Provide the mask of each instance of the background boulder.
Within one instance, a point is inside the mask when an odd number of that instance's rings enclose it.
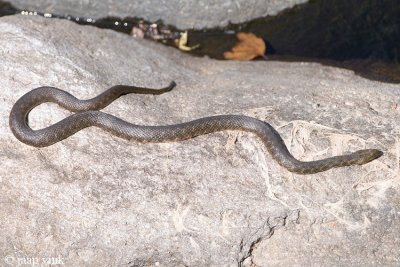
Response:
[[[221,27],[226,25],[230,22],[237,23],[268,15],[274,15],[285,8],[289,8],[297,4],[307,2],[307,0],[255,0],[251,1],[241,0],[230,0],[218,1],[202,0],[198,1],[194,0],[179,0],[159,1],[155,0],[143,1],[131,1],[127,0],[113,1],[77,1],[69,0],[65,1],[45,0],[38,1],[16,0],[12,2],[16,7],[22,9],[35,10],[43,12],[48,12],[62,15],[66,14],[85,17],[100,18],[109,16],[126,17],[140,17],[150,21],[163,20],[166,24],[170,24],[182,29],[187,29],[192,28],[201,29],[207,27]]]

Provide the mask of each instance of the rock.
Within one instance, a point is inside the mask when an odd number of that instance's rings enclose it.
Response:
[[[38,1],[16,0],[12,4],[21,9],[35,10],[46,12],[96,18],[100,18],[109,16],[128,17],[140,17],[152,21],[163,20],[166,24],[170,24],[182,29],[187,29],[192,28],[201,29],[207,27],[221,27],[226,26],[229,22],[238,23],[269,15],[275,15],[283,9],[292,7],[297,4],[307,2],[307,0],[282,0],[278,1],[272,0],[257,0],[253,1],[239,0],[212,1],[206,0],[199,1],[193,0],[188,1],[176,0],[169,0],[168,4],[156,0],[148,1],[131,1],[127,0],[117,1],[66,1],[44,0]]]
[[[67,21],[17,16],[0,18],[1,87],[0,126],[1,159],[0,254],[1,264],[15,265],[30,262],[61,262],[67,266],[219,266],[398,265],[400,240],[399,155],[400,86],[371,81],[357,76],[351,71],[309,63],[290,63],[266,61],[238,62],[195,58],[173,49],[118,33],[89,26],[80,26]],[[281,134],[292,153],[300,159],[309,161],[363,148],[378,148],[385,152],[384,156],[366,165],[335,169],[313,175],[295,175],[279,166],[266,151],[261,142],[253,134],[229,131],[202,136],[184,142],[147,144],[129,142],[92,127],[50,147],[34,148],[19,142],[8,127],[9,112],[18,98],[35,87],[46,85],[62,88],[82,99],[95,96],[114,84],[129,84],[158,88],[166,85],[173,79],[179,84],[172,92],[157,96],[147,95],[125,95],[103,110],[133,123],[150,125],[173,124],[215,114],[244,114],[272,123]],[[45,104],[31,111],[30,125],[37,129],[53,123],[71,114],[53,104]]]

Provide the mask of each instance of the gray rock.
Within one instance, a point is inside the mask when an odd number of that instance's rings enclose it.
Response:
[[[400,86],[375,82],[356,76],[353,72],[312,63],[290,63],[261,61],[245,62],[219,61],[188,56],[179,51],[110,31],[59,20],[15,16],[0,18],[0,83],[2,104],[0,108],[0,160],[1,164],[0,197],[0,265],[49,260],[72,266],[276,266],[399,265],[400,251],[399,146]],[[267,153],[261,142],[252,134],[231,131],[212,134],[177,143],[143,144],[128,142],[95,128],[86,129],[65,140],[47,148],[33,148],[18,141],[8,128],[8,117],[11,107],[20,96],[38,86],[49,85],[64,89],[80,98],[91,98],[114,84],[160,87],[167,84],[174,79],[178,85],[172,92],[158,96],[142,95],[124,95],[104,110],[133,123],[152,125],[171,124],[215,114],[245,114],[272,123],[282,135],[292,153],[299,159],[312,160],[364,148],[379,148],[385,152],[383,157],[366,165],[335,169],[313,175],[295,175],[280,167]],[[45,104],[31,111],[30,123],[33,128],[45,127],[70,114],[53,104]]]
[[[230,22],[237,23],[269,15],[274,15],[286,8],[290,8],[297,4],[307,2],[307,0],[256,0],[252,1],[240,0],[223,0],[225,1],[196,0],[184,1],[180,0],[156,1],[158,0],[144,1],[131,1],[127,0],[113,1],[77,1],[69,0],[65,1],[45,0],[38,1],[16,0],[12,4],[21,9],[36,10],[46,12],[96,18],[100,18],[108,16],[129,17],[140,17],[152,21],[162,19],[165,23],[170,24],[182,29],[226,26]]]

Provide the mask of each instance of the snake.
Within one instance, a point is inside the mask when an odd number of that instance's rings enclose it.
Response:
[[[46,147],[61,141],[85,128],[93,126],[98,127],[116,136],[135,142],[143,143],[156,142],[181,141],[216,132],[228,130],[250,132],[259,137],[274,160],[289,171],[298,174],[312,174],[328,170],[332,168],[354,165],[362,165],[382,156],[383,152],[377,149],[363,149],[347,154],[311,161],[299,161],[289,151],[279,133],[268,123],[255,118],[243,115],[218,115],[201,118],[179,124],[158,126],[136,125],[104,112],[100,111],[122,95],[133,93],[159,95],[170,91],[177,85],[173,81],[167,86],[159,89],[122,85],[118,85],[111,87],[95,97],[87,100],[81,100],[69,93],[56,87],[38,87],[28,92],[16,101],[11,110],[9,120],[10,129],[17,139],[28,145],[36,147]],[[52,102],[74,113],[60,121],[45,128],[34,130],[29,125],[28,116],[31,110],[37,106],[47,102]]]

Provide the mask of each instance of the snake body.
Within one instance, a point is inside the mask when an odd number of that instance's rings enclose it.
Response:
[[[49,146],[66,138],[87,127],[96,126],[124,139],[140,142],[156,142],[179,141],[210,133],[227,130],[237,130],[255,133],[262,140],[272,157],[282,166],[292,172],[302,174],[310,174],[324,171],[336,167],[365,164],[379,157],[384,153],[375,149],[359,150],[349,154],[313,161],[305,162],[297,160],[291,155],[279,134],[271,125],[265,122],[251,117],[240,115],[221,115],[202,118],[187,122],[174,125],[158,126],[144,126],[131,124],[112,115],[99,111],[121,96],[129,93],[148,94],[160,94],[170,91],[176,84],[172,81],[169,86],[159,89],[154,89],[131,86],[118,85],[110,88],[101,94],[89,100],[80,100],[67,92],[53,87],[39,87],[25,94],[16,102],[11,111],[9,120],[10,128],[17,139],[26,144],[36,147],[42,147]],[[28,114],[35,107],[46,102],[53,102],[75,113],[68,117],[48,127],[38,130],[30,128],[28,122]]]

